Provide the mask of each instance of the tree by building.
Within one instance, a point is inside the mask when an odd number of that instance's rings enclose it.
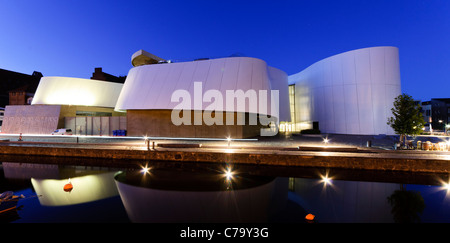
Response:
[[[394,117],[389,117],[387,124],[391,126],[396,133],[400,135],[400,141],[406,140],[406,135],[419,135],[423,130],[425,122],[422,114],[420,111],[420,104],[416,103],[411,96],[404,93],[396,97],[394,102],[394,106],[391,110]]]

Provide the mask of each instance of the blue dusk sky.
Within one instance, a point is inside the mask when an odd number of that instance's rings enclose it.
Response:
[[[10,0],[0,0],[0,68],[28,74],[38,70],[45,76],[60,76],[90,78],[95,67],[102,67],[103,71],[118,76],[126,76],[131,66],[131,54],[142,49],[166,59],[187,61],[203,57],[225,57],[236,53],[265,60],[269,65],[283,70],[289,75],[297,73],[315,62],[333,55],[356,49],[377,46],[394,46],[399,47],[402,88],[402,92],[424,101],[433,98],[450,98],[450,0],[307,0],[288,1],[218,0],[99,1],[73,0],[42,0],[38,1]]]

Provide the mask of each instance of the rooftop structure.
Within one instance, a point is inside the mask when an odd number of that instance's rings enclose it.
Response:
[[[155,64],[161,61],[165,61],[165,60],[152,54],[148,52],[143,50],[139,50],[133,54],[131,58],[131,62],[134,67],[151,64]]]

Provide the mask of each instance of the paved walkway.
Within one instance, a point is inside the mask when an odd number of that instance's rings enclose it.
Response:
[[[260,137],[256,139],[232,139],[230,142],[225,139],[192,139],[182,138],[178,139],[170,138],[149,138],[149,144],[145,142],[144,138],[132,137],[66,136],[39,136],[23,135],[19,141],[19,135],[4,135],[0,134],[0,143],[11,146],[44,147],[55,147],[97,149],[132,150],[146,150],[154,145],[160,151],[166,150],[170,151],[174,150],[193,151],[201,152],[210,151],[218,152],[228,148],[233,150],[234,153],[273,153],[274,151],[286,153],[289,151],[302,151],[306,152],[323,151],[320,149],[326,147],[328,152],[340,152],[344,153],[355,152],[350,150],[358,150],[358,152],[372,152],[366,156],[372,157],[383,152],[384,156],[393,157],[416,158],[442,158],[447,159],[450,153],[438,151],[408,150],[394,150],[394,145],[398,140],[398,136],[346,135],[331,134],[327,135],[282,135],[271,137]],[[441,141],[450,141],[450,137],[420,136],[414,140],[438,142]]]
[[[66,136],[22,136],[22,141],[18,141],[19,135],[5,135],[1,136],[3,147],[0,151],[2,155],[20,154],[24,155],[80,157],[93,157],[111,159],[139,159],[169,161],[185,161],[224,162],[232,160],[241,163],[292,166],[309,166],[393,170],[413,171],[446,172],[450,171],[450,152],[413,150],[393,150],[393,145],[398,139],[394,136],[332,135],[295,135],[232,140],[229,142],[225,139],[158,139],[150,138],[148,147],[143,138],[122,137]],[[151,149],[153,141],[157,143],[156,149]],[[425,141],[433,138],[424,136]],[[372,146],[367,147],[369,140]],[[327,138],[328,142],[323,141]]]
[[[282,135],[271,137],[260,137],[256,139],[233,139],[229,142],[231,146],[252,147],[268,147],[276,148],[306,146],[324,146],[349,147],[367,148],[368,140],[370,144],[370,148],[389,150],[394,150],[394,145],[398,140],[398,136],[368,135],[354,135],[322,134],[320,135]],[[87,146],[123,146],[131,149],[135,146],[137,150],[140,146],[145,146],[145,142],[143,137],[139,137],[79,136],[32,136],[24,135],[22,137],[23,145],[30,144],[45,146],[68,146],[78,144],[90,144]],[[207,146],[219,146],[228,145],[226,138],[218,139],[160,138],[148,138],[158,144],[201,144]],[[437,142],[440,141],[450,141],[450,137],[424,136],[418,136],[414,140]],[[9,135],[5,135],[0,133],[0,141],[18,142],[19,134]],[[326,137],[328,139],[328,143],[323,142]]]
[[[324,138],[329,138],[329,146],[348,146],[365,147],[370,139],[372,143],[372,147],[376,147],[388,149],[392,149],[396,138],[392,136],[375,136],[353,135],[282,135],[271,137],[261,137],[253,139],[232,139],[231,145],[251,145],[277,147],[302,146],[302,145],[317,146],[321,146],[325,145]],[[58,143],[65,143],[69,144],[76,143],[105,144],[137,144],[144,143],[144,137],[135,137],[83,136],[40,136],[22,135],[22,141],[27,142]],[[160,143],[178,143],[182,144],[193,143],[198,143],[212,145],[228,144],[226,138],[220,139],[170,138],[149,138],[153,141]],[[10,135],[0,134],[0,139],[7,140],[13,142],[18,141],[19,134]]]

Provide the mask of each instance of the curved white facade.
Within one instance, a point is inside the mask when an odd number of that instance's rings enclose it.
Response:
[[[90,106],[114,108],[123,85],[124,84],[88,79],[61,77],[42,77],[34,97],[32,101],[32,105],[73,105]]]
[[[315,63],[299,73],[289,76],[289,85],[295,84],[295,117],[294,122],[297,124],[318,121],[321,133],[356,134],[386,134],[391,135],[395,133],[387,123],[388,117],[392,116],[391,111],[395,97],[401,94],[401,88],[398,47],[373,47],[350,51],[327,58]]]
[[[251,112],[248,101],[244,102],[234,102],[234,107],[230,108],[226,103],[227,91],[242,90],[246,95],[248,91],[255,91],[259,102],[259,91],[264,90],[268,92],[267,113],[259,110],[258,114],[276,114],[270,110],[270,90],[279,90],[279,109],[280,121],[290,121],[288,93],[288,80],[285,72],[268,66],[263,60],[245,57],[232,57],[216,59],[188,62],[146,65],[135,67],[130,70],[116,105],[115,110],[155,110],[159,109],[170,110],[175,108],[181,109],[247,112]],[[180,103],[171,101],[172,94],[178,90],[184,90],[190,95],[191,101],[189,107],[179,107]],[[202,97],[210,90],[215,91],[208,94],[220,94],[223,98],[222,103]],[[195,87],[201,84],[201,92],[199,97]],[[199,107],[195,103],[195,99],[202,101]]]
[[[312,126],[313,122],[318,122],[321,133],[356,134],[394,134],[392,128],[387,125],[387,119],[392,116],[391,111],[395,98],[401,94],[401,87],[398,49],[394,47],[372,47],[342,53],[319,61],[300,72],[289,76],[281,70],[268,66],[264,60],[248,57],[231,57],[187,62],[148,64],[147,57],[157,62],[157,57],[141,50],[134,54],[132,60],[143,57],[143,63],[131,68],[124,84],[88,79],[61,77],[42,77],[31,105],[69,105],[113,108],[117,111],[129,111],[126,117],[142,122],[133,127],[138,133],[143,129],[150,129],[148,119],[164,119],[168,116],[165,112],[172,110],[185,110],[231,112],[242,112],[274,116],[278,117],[278,122],[292,122],[296,131]],[[153,130],[164,129],[168,131],[173,128],[164,127],[152,128]],[[271,91],[278,91],[278,96],[271,98]],[[289,91],[288,85],[294,85],[294,89]],[[168,121],[157,121],[162,124]]]

